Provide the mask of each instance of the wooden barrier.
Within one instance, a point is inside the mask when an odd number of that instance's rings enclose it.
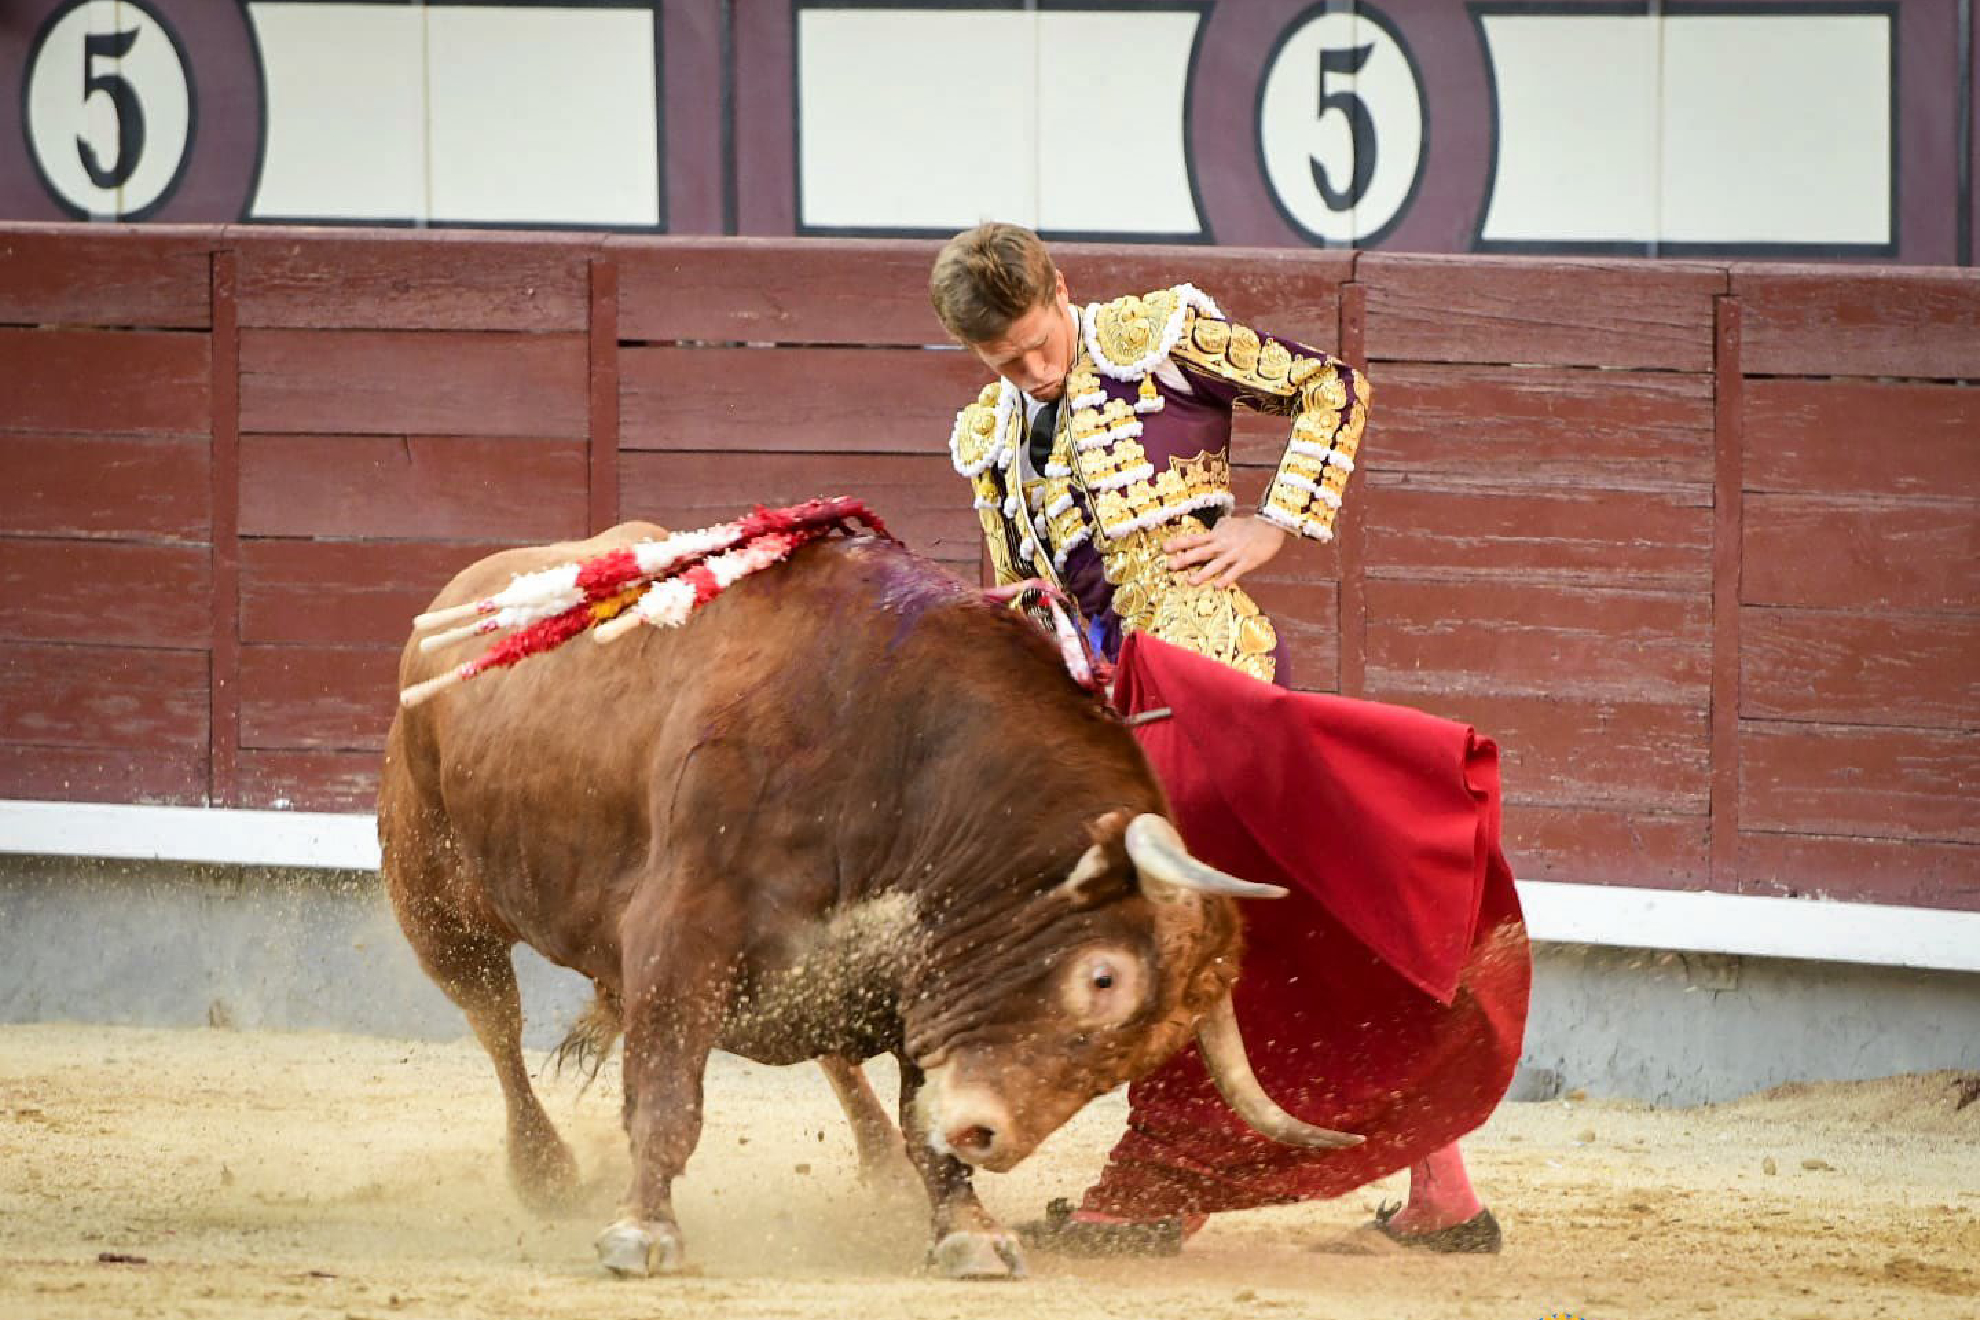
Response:
[[[1980,909],[1980,389],[1980,273],[1069,246],[1061,254],[1076,294],[1095,297],[1189,278],[1242,318],[1366,364],[1377,389],[1363,467],[1334,547],[1293,547],[1254,582],[1291,642],[1301,686],[1410,704],[1478,724],[1505,748],[1509,845],[1521,877]],[[700,526],[752,504],[847,492],[867,498],[914,547],[967,576],[979,571],[978,529],[943,446],[954,412],[986,377],[969,356],[944,347],[924,299],[928,243],[3,226],[0,242],[0,798],[367,809],[394,700],[396,655],[411,616],[455,569],[497,546],[584,535],[623,516]],[[1283,423],[1247,418],[1237,442],[1241,494],[1255,497],[1278,453]]]

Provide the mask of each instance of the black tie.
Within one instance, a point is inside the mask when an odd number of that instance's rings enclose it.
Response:
[[[1031,424],[1028,443],[1028,452],[1033,471],[1042,476],[1052,451],[1060,400],[1055,399],[1044,404],[1035,415]]]

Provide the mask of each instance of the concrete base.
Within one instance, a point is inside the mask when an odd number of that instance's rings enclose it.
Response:
[[[209,1025],[297,1030],[320,1029],[420,1039],[452,1039],[468,1034],[464,1017],[421,970],[397,924],[376,873],[34,857],[0,857],[0,1022],[70,1021],[153,1026]],[[590,999],[589,982],[520,948],[514,956],[525,1006],[527,1045],[552,1047]]]
[[[333,1030],[434,1039],[464,1036],[465,1020],[421,972],[394,921],[374,874],[0,856],[0,1022],[62,1021]],[[1726,1100],[1787,1081],[1851,1080],[1908,1072],[1980,1066],[1980,975],[1718,955],[1662,953],[1571,945],[1541,945],[1536,949],[1533,1009],[1515,1099],[1545,1099],[1571,1089],[1674,1106]],[[554,1044],[590,998],[587,982],[521,949],[515,956],[528,1015],[527,1043],[538,1050]]]

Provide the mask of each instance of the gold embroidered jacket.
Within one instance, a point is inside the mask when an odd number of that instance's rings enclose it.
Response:
[[[1005,583],[1038,577],[1064,585],[1117,646],[1119,631],[1143,629],[1267,679],[1274,677],[1276,633],[1242,588],[1197,587],[1167,569],[1161,542],[1180,531],[1197,530],[1233,505],[1229,457],[1232,407],[1239,405],[1292,418],[1289,442],[1258,515],[1289,531],[1318,540],[1329,540],[1364,424],[1369,389],[1360,374],[1329,355],[1231,323],[1208,297],[1186,284],[1085,307],[1079,314],[1080,338],[1047,463],[1033,472],[1027,459],[1025,400],[1009,382],[996,381],[958,415],[950,446],[956,469],[970,480],[998,579]]]

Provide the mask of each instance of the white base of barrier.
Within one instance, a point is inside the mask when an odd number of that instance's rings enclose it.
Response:
[[[1980,913],[1827,901],[1522,880],[1518,886],[1531,937],[1538,941],[1980,972]],[[373,870],[380,864],[375,819],[372,815],[11,801],[0,800],[0,853],[32,854],[309,868]]]

